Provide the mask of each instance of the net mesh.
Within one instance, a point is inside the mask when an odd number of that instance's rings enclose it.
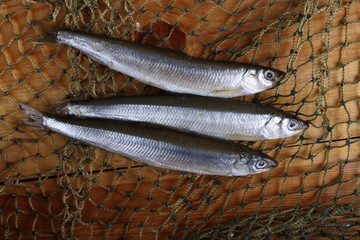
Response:
[[[103,238],[110,239],[269,239],[293,239],[315,237],[326,237],[334,239],[349,239],[359,236],[360,116],[359,110],[360,88],[359,80],[360,50],[360,1],[229,0],[225,1],[157,0],[138,1],[102,0],[5,0],[0,2],[0,170],[0,234],[3,239]],[[35,45],[24,40],[37,33],[32,23],[35,19],[74,29],[176,50],[193,56],[217,60],[247,62],[274,67],[287,72],[286,78],[275,88],[255,95],[238,98],[243,100],[269,104],[309,121],[312,125],[303,135],[277,140],[245,143],[251,147],[265,152],[279,161],[279,166],[270,172],[246,177],[205,176],[150,167],[103,150],[89,147],[56,133],[20,125],[19,120],[26,117],[17,107],[16,102],[26,103],[42,111],[65,98],[84,99],[96,98],[111,94],[124,95],[156,94],[160,91],[93,62],[73,48],[59,45]]]

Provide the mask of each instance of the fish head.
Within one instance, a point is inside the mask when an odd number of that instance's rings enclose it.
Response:
[[[284,115],[272,115],[267,122],[263,130],[263,134],[265,138],[265,139],[269,139],[282,138],[289,137],[298,134],[302,132],[306,129],[308,128],[308,124],[304,121],[296,117],[286,114],[282,114]]]
[[[256,66],[249,70],[244,73],[243,78],[244,80],[242,86],[245,90],[246,89],[249,94],[254,93],[260,92],[264,90],[269,89],[276,86],[277,82],[281,81],[285,76],[285,73],[279,70],[271,68],[266,68]]]
[[[238,160],[234,162],[234,165],[232,171],[232,175],[235,176],[254,174],[268,171],[274,168],[278,165],[277,161],[272,158],[271,157],[261,153],[253,151],[255,152],[253,154],[249,154],[246,156],[239,157],[239,159]]]
[[[279,70],[271,68],[261,68],[260,70],[259,68],[257,72],[259,84],[264,89],[268,89],[276,86],[277,82],[281,81],[285,76],[285,73]]]

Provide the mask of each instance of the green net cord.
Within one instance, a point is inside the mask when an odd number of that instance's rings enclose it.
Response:
[[[316,237],[335,239],[355,239],[359,234],[360,119],[359,102],[360,96],[359,71],[360,50],[360,1],[280,1],[258,0],[243,1],[235,0],[220,1],[162,0],[130,1],[110,0],[8,0],[0,2],[0,222],[0,235],[2,239],[301,239]],[[31,22],[40,21],[81,31],[134,41],[174,50],[196,57],[217,60],[253,63],[277,68],[287,73],[286,78],[273,89],[236,99],[272,105],[310,122],[310,128],[301,135],[279,140],[244,143],[279,160],[279,166],[270,172],[246,177],[205,176],[151,167],[99,149],[87,146],[56,133],[23,125],[20,120],[27,117],[15,104],[21,102],[43,111],[54,104],[69,99],[81,100],[114,95],[126,96],[159,94],[160,90],[109,69],[89,59],[76,49],[61,45],[35,45],[25,39],[40,33]]]

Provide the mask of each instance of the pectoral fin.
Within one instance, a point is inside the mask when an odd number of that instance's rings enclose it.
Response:
[[[244,135],[230,134],[232,135],[227,135],[226,138],[227,140],[238,141],[257,141],[261,140],[261,137],[260,136],[256,136]]]
[[[203,169],[203,173],[204,172],[210,175],[220,175],[224,176],[229,175],[224,173],[226,172],[222,171],[217,171],[212,169],[212,170],[207,169]]]
[[[244,89],[243,87],[239,87],[239,88],[224,90],[219,90],[211,92],[212,97],[213,96],[222,97],[232,97],[239,96],[239,95]]]

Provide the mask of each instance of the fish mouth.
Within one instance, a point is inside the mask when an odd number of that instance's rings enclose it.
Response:
[[[304,131],[309,128],[309,124],[307,122],[303,122],[296,130],[297,132],[301,132]]]
[[[301,127],[297,128],[296,130],[294,130],[292,135],[290,136],[293,136],[301,133],[305,131],[306,128],[302,128]]]
[[[272,165],[273,167],[277,167],[279,164],[277,161],[273,160]]]
[[[274,168],[278,166],[279,163],[275,160],[273,158],[271,161],[271,165],[270,163],[268,167],[270,170],[270,168]]]
[[[275,159],[271,158],[266,158],[265,161],[269,163],[268,164],[264,169],[265,170],[266,168],[266,172],[268,170],[270,170],[278,166],[278,163]]]
[[[266,172],[271,170],[277,167],[278,166],[278,162],[274,160],[271,160],[271,163],[267,164],[269,165],[267,166],[260,171],[261,172]]]
[[[279,81],[285,78],[286,74],[285,72],[281,72],[278,77],[278,81]]]
[[[289,136],[294,136],[298,134],[303,133],[309,126],[306,124],[304,124],[298,127],[293,131],[292,132]]]

